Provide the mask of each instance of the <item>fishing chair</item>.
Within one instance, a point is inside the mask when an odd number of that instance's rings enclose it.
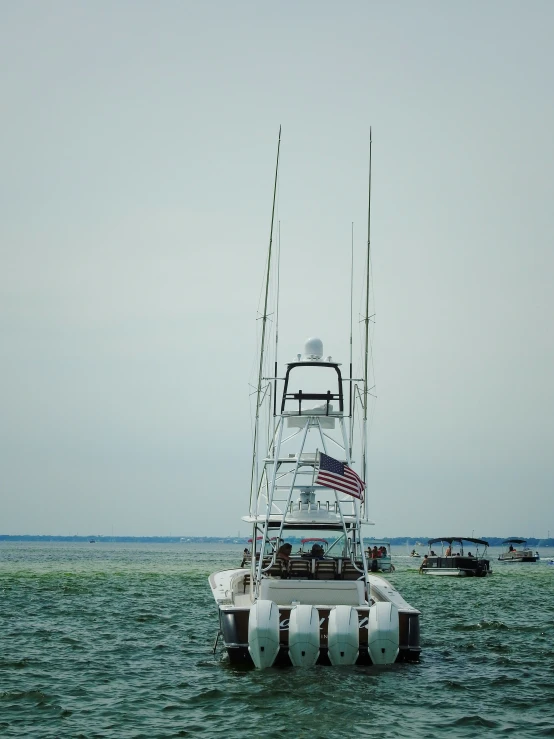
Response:
[[[317,560],[315,563],[315,573],[314,578],[320,580],[331,580],[335,579],[337,572],[337,564],[335,560]]]
[[[348,560],[344,560],[342,564],[341,573],[341,578],[344,580],[356,580],[364,576],[363,570],[361,571],[357,569],[352,562]]]
[[[263,572],[266,576],[275,577],[281,578],[286,572],[286,565],[281,559],[277,559],[274,563],[271,563],[271,558],[265,558],[263,562]],[[268,567],[268,569],[264,568]]]
[[[304,579],[312,577],[312,564],[311,560],[302,559],[298,560],[294,560],[290,559],[288,565],[288,574],[289,578],[304,578]]]

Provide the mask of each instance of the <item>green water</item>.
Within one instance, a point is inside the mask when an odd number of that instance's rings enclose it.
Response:
[[[505,736],[524,737],[554,736],[554,567],[546,564],[502,566],[493,561],[494,576],[482,579],[431,578],[417,575],[418,563],[406,557],[393,558],[398,570],[389,578],[409,602],[422,610],[422,662],[384,668],[334,668],[249,670],[229,667],[222,651],[211,651],[218,625],[216,611],[206,578],[210,572],[238,564],[242,548],[219,545],[56,544],[4,544],[0,544],[0,737],[166,738],[173,737],[350,737],[409,738]]]

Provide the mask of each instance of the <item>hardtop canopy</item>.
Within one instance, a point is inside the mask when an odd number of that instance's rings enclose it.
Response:
[[[428,545],[430,546],[435,543],[440,542],[446,542],[450,544],[454,542],[468,542],[473,543],[479,545],[489,546],[488,542],[484,540],[468,537],[438,537],[440,538],[435,538],[428,541]]]
[[[344,531],[343,526],[339,518],[330,521],[324,520],[317,522],[311,521],[307,519],[305,520],[301,519],[293,522],[286,520],[283,526],[283,531],[289,531],[300,530],[317,532],[318,531]],[[269,520],[268,531],[271,531],[282,526],[280,521]],[[354,521],[350,521],[345,518],[345,522],[347,530],[353,528]]]

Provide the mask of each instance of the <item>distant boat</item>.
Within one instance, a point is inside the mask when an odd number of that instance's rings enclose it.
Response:
[[[96,539],[91,539],[90,538],[89,543],[96,543],[95,540]]]
[[[500,562],[511,564],[516,563],[520,563],[537,562],[540,558],[538,552],[534,552],[526,546],[527,539],[511,537],[503,541],[501,544],[507,548],[502,552],[498,558]],[[521,547],[518,549],[515,547],[517,546]]]
[[[394,572],[396,567],[392,564],[391,553],[391,545],[389,541],[380,541],[372,539],[368,544],[367,552],[368,564],[368,570],[375,572]]]
[[[420,570],[421,574],[430,575],[465,577],[471,576],[482,577],[493,573],[488,559],[484,558],[489,544],[486,540],[462,537],[439,537],[428,541],[429,552],[421,563]],[[441,543],[444,550],[444,543],[449,544],[445,552],[438,555],[431,549],[432,544]],[[475,545],[475,556],[469,551],[464,555],[464,541]],[[479,553],[479,547],[483,547],[482,554]]]

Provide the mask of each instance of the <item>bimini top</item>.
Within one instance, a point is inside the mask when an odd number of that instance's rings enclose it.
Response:
[[[438,537],[440,538],[435,538],[428,541],[429,546],[435,543],[440,542],[447,542],[451,545],[454,541],[461,542],[465,541],[480,545],[489,546],[488,542],[484,540],[467,537]]]
[[[326,544],[328,544],[328,540],[326,539],[314,537],[309,537],[311,538],[305,538],[301,539],[301,543],[303,544],[309,542],[322,542]]]
[[[390,549],[391,546],[390,541],[382,539],[378,539],[370,538],[372,539],[364,538],[364,543],[371,548],[374,546],[385,545]]]
[[[525,544],[527,541],[527,539],[520,538],[516,538],[512,537],[513,538],[508,538],[503,541],[502,544]]]

